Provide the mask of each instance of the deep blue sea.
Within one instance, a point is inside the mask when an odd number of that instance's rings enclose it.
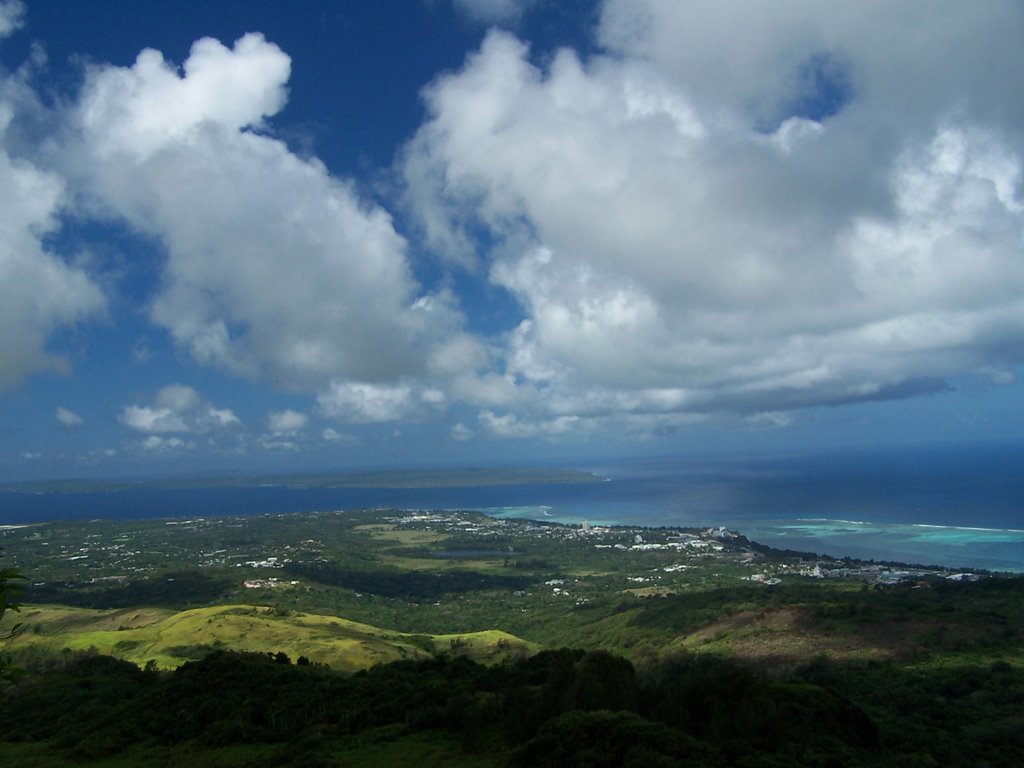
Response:
[[[766,545],[836,556],[1024,572],[1024,446],[975,446],[852,452],[813,456],[619,461],[580,467],[605,479],[596,483],[413,489],[360,488],[304,489],[275,486],[178,490],[144,489],[113,492],[50,494],[0,493],[0,524],[18,524],[61,519],[120,519],[238,515],[369,508],[478,509],[494,515],[526,517],[571,523],[610,523],[655,526],[729,526]]]

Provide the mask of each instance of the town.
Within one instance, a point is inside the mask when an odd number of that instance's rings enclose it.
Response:
[[[658,528],[590,524],[566,525],[549,521],[494,517],[471,511],[357,510],[237,517],[118,521],[52,522],[3,528],[0,541],[12,563],[32,578],[27,598],[52,598],[72,592],[117,588],[134,581],[182,571],[217,572],[239,589],[276,590],[303,586],[304,580],[293,575],[304,567],[329,562],[352,563],[354,552],[379,551],[389,566],[424,571],[478,570],[515,573],[535,572],[551,585],[550,596],[585,600],[616,585],[622,592],[639,597],[651,597],[740,581],[770,587],[792,580],[825,579],[887,585],[931,579],[980,579],[982,574],[942,568],[870,563],[816,556],[812,553],[780,553],[750,541],[740,532],[713,526],[705,528]]]

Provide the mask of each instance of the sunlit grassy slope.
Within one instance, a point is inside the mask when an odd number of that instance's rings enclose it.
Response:
[[[459,653],[479,661],[499,660],[513,654],[530,654],[538,648],[505,632],[494,630],[462,634],[418,635],[388,630],[331,616],[294,612],[281,614],[269,608],[247,605],[227,605],[180,611],[147,608],[116,610],[97,610],[59,606],[26,606],[19,618],[28,630],[8,644],[11,649],[30,645],[49,652],[92,649],[142,665],[152,660],[161,668],[174,668],[188,660],[200,658],[214,648],[261,652],[283,652],[294,660],[301,656],[343,671],[356,671],[380,663],[425,657],[437,652]]]

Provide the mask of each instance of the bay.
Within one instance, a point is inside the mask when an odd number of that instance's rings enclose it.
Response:
[[[477,509],[499,516],[527,517],[569,523],[704,527],[724,525],[771,546],[835,556],[1024,572],[1024,449],[1015,445],[983,446],[952,445],[910,451],[896,448],[823,455],[622,460],[577,467],[595,473],[603,482],[415,488],[300,488],[272,485],[206,488],[153,488],[85,493],[34,493],[0,492],[0,524],[22,524],[61,519],[123,519],[267,514],[370,508],[437,509]]]

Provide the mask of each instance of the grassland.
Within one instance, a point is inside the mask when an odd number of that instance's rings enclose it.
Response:
[[[63,606],[27,606],[18,618],[31,629],[7,643],[8,651],[48,654],[92,650],[144,666],[150,662],[158,668],[174,668],[190,660],[197,660],[213,650],[229,648],[236,651],[281,653],[350,673],[379,664],[405,659],[423,659],[441,652],[456,653],[478,661],[493,661],[537,651],[538,647],[499,630],[437,635],[401,633],[337,617],[295,612],[285,612],[264,606],[222,605],[181,611],[149,608],[145,609],[96,610]]]

